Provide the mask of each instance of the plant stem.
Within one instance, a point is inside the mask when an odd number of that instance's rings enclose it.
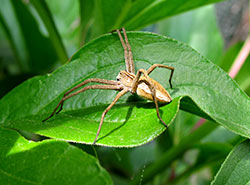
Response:
[[[249,54],[250,50],[250,37],[248,36],[244,44],[236,58],[234,62],[229,71],[229,76],[233,78],[235,78],[235,77],[238,73],[242,66],[246,60]]]

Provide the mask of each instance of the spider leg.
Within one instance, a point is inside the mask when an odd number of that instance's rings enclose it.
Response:
[[[120,31],[118,28],[116,31],[117,32],[119,37],[124,50],[124,55],[126,66],[126,70],[129,72],[131,72],[131,68],[129,59],[128,50],[127,46],[124,41]]]
[[[131,90],[132,88],[131,92],[134,93],[135,93],[138,86],[141,74],[143,73],[143,74],[148,81],[151,81],[146,70],[142,69],[139,69],[137,72],[136,76],[132,84],[132,86]]]
[[[147,71],[148,75],[156,68],[158,67],[163,68],[165,68],[171,70],[171,72],[169,80],[170,87],[172,90],[172,83],[171,82],[174,71],[174,67],[161,64],[155,64],[151,66]]]
[[[89,89],[100,89],[115,90],[121,90],[121,87],[113,85],[92,85],[90,86],[84,87],[84,88],[77,91],[69,95],[64,96],[58,104],[50,116],[43,120],[43,122],[44,122],[53,116],[56,112],[60,105],[62,107],[65,100],[66,100],[72,97],[73,96],[74,96]],[[59,113],[60,110],[62,110],[62,108],[59,108],[61,109],[56,113]]]
[[[122,28],[122,29],[124,36],[128,51],[128,56],[130,68],[131,71],[129,72],[133,72],[131,73],[135,74],[135,68],[134,64],[133,57],[130,44],[129,43],[125,28]]]
[[[111,85],[116,85],[120,84],[116,81],[103,79],[97,78],[90,78],[92,79],[88,79],[82,82],[76,86],[69,90],[64,94],[64,97],[76,89],[77,89],[82,86],[88,83],[93,82],[101,83]]]
[[[149,87],[152,93],[152,95],[156,108],[157,115],[160,121],[167,127],[167,125],[162,119],[160,115],[159,110],[158,103],[156,97],[156,89],[154,85],[151,81],[148,75],[147,71],[146,71],[143,69],[139,69],[134,80],[132,85],[132,89],[131,92],[134,93],[135,93],[138,86],[139,82],[143,82],[147,84]],[[147,80],[140,80],[140,77],[142,73],[143,73],[146,79]]]
[[[118,99],[127,93],[128,91],[127,89],[123,89],[123,90],[119,92],[111,104],[106,108],[102,114],[101,120],[99,125],[98,130],[96,134],[96,136],[93,144],[95,144],[99,135],[99,134],[101,130],[102,125],[104,120],[104,118],[106,114],[113,106],[118,100]]]
[[[144,80],[139,81],[141,82],[145,82],[143,83],[147,84],[150,89],[152,93],[153,100],[155,104],[157,115],[158,119],[163,123],[166,128],[168,128],[167,124],[165,123],[161,117],[159,112],[159,108],[158,103],[156,97],[156,89],[154,85],[148,81]]]
[[[164,122],[160,115],[159,110],[158,103],[156,97],[156,91],[154,87],[155,86],[151,86],[151,90],[152,94],[156,109],[158,119],[167,127],[165,128],[168,128],[167,124]]]
[[[80,88],[82,86],[88,84],[86,83],[94,82],[106,84],[111,85],[119,85],[119,82],[111,80],[102,79],[96,78],[90,78],[92,79],[88,79],[79,84],[66,92],[63,97],[67,96],[70,93],[76,89]],[[55,113],[57,114],[61,111],[63,107],[63,103],[61,103],[60,109]]]

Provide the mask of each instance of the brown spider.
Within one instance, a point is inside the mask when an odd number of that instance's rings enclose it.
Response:
[[[139,69],[135,76],[135,70],[133,58],[130,44],[129,44],[126,32],[124,28],[121,29],[124,35],[125,43],[122,36],[120,30],[117,29],[116,32],[117,32],[121,42],[124,49],[124,55],[126,66],[126,71],[123,70],[119,72],[116,82],[115,80],[109,80],[96,78],[88,79],[79,84],[68,91],[64,95],[64,96],[58,104],[50,116],[43,120],[44,122],[53,116],[56,112],[57,115],[62,109],[64,101],[76,95],[89,89],[99,89],[116,90],[121,91],[117,95],[113,101],[104,111],[102,115],[97,133],[93,144],[95,144],[99,135],[104,119],[106,114],[118,100],[122,96],[126,94],[127,92],[131,92],[132,94],[136,93],[143,98],[148,99],[154,101],[156,108],[157,115],[161,122],[167,127],[167,125],[162,119],[159,114],[158,101],[164,103],[170,103],[172,100],[169,94],[165,88],[157,82],[148,76],[156,67],[166,68],[171,70],[169,81],[170,87],[172,88],[171,80],[174,72],[174,67],[169,66],[161,64],[155,64],[151,66],[148,70]],[[91,85],[83,88],[71,94],[70,93],[76,89],[81,87],[90,82],[94,82],[101,83],[107,85]],[[57,111],[59,107],[61,108]],[[143,73],[143,76],[140,75]]]

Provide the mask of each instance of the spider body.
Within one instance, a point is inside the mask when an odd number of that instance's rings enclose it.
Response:
[[[172,88],[171,80],[173,75],[174,69],[173,67],[162,64],[156,64],[152,65],[149,69],[145,70],[144,69],[140,69],[135,73],[134,63],[130,45],[124,27],[122,30],[124,35],[125,43],[122,36],[120,30],[115,30],[117,32],[124,50],[124,55],[126,67],[126,70],[120,71],[117,77],[117,80],[110,80],[95,78],[88,79],[79,84],[66,92],[63,97],[54,110],[50,115],[50,116],[43,120],[43,122],[51,118],[54,114],[58,114],[62,110],[64,102],[71,97],[90,89],[98,89],[115,90],[120,91],[116,96],[112,103],[106,108],[102,114],[99,126],[96,135],[93,145],[96,143],[106,114],[113,106],[118,100],[122,96],[128,92],[131,92],[132,94],[136,93],[140,96],[146,99],[154,101],[156,108],[156,112],[159,119],[167,128],[167,125],[162,119],[160,115],[158,106],[158,102],[166,103],[170,103],[172,101],[171,97],[165,88],[161,84],[154,80],[149,77],[149,75],[156,67],[165,68],[171,70],[171,72],[169,80],[170,88]],[[103,85],[94,85],[84,86],[91,82],[101,83]],[[72,92],[77,89],[83,86],[83,88],[75,92]]]
[[[154,80],[151,78],[146,78],[143,76],[142,75],[139,79],[138,84],[138,88],[137,86],[136,92],[138,95],[148,100],[154,101],[151,90],[147,83],[145,82],[149,79],[155,88],[156,94],[155,92],[156,99],[158,102],[165,103],[170,103],[172,100],[171,96],[169,94],[165,88],[158,82]],[[125,90],[125,88],[132,93],[136,93],[134,92],[132,90],[132,86],[133,82],[135,79],[136,75],[123,70],[118,74],[117,79],[117,81],[121,83],[121,85]]]

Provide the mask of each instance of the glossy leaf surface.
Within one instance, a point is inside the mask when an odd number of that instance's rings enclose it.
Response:
[[[223,184],[228,185],[232,185],[236,184],[241,185],[249,184],[250,182],[250,175],[249,171],[250,167],[250,141],[246,140],[240,144],[235,147],[230,153],[227,158],[222,165],[215,178],[213,182],[212,181],[212,185],[218,185]]]
[[[26,140],[15,131],[4,129],[0,127],[0,137],[1,141],[0,152],[0,180],[1,184],[18,184],[22,185],[37,184],[87,184],[91,185],[93,184],[108,185],[113,184],[110,177],[107,172],[103,169],[95,158],[75,147],[63,141],[47,140],[40,142],[34,142]]]
[[[69,99],[65,104],[63,112],[44,123],[41,121],[51,113],[65,92],[86,79],[95,78],[115,79],[119,71],[125,68],[122,46],[116,34],[108,34],[97,39],[88,44],[73,56],[70,63],[63,66],[51,74],[30,79],[5,96],[0,102],[0,121],[3,126],[33,132],[50,137],[70,141],[86,143],[93,143],[102,113],[115,96],[116,92],[105,90],[90,90]],[[151,76],[165,86],[173,98],[173,102],[161,108],[160,112],[165,122],[170,124],[178,111],[179,104],[185,110],[214,120],[234,132],[243,136],[249,137],[250,123],[249,119],[250,109],[250,102],[248,97],[224,71],[203,57],[187,45],[160,35],[140,32],[129,32],[128,36],[131,43],[136,69],[142,68],[146,69],[154,63],[159,63],[176,67],[173,79],[173,89],[169,89],[168,80],[170,72],[165,69],[156,69]],[[158,120],[153,103],[135,102],[133,97],[127,93],[107,114],[97,144],[109,146],[124,147],[136,146],[150,141],[164,131],[165,127]]]

